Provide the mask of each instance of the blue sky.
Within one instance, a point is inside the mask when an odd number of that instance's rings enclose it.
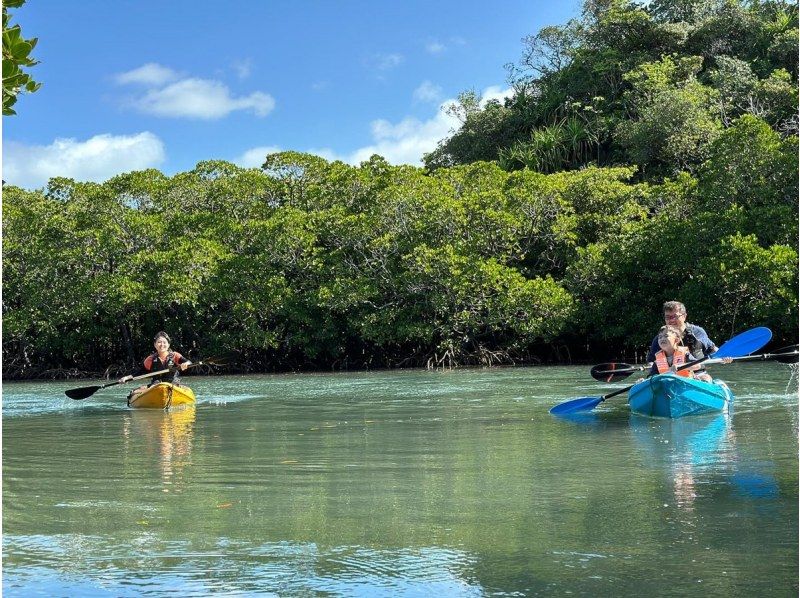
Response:
[[[51,175],[101,181],[119,173],[153,167],[169,174],[192,169],[200,160],[223,159],[248,167],[260,165],[270,151],[297,150],[355,164],[377,152],[395,164],[416,164],[458,123],[441,109],[460,92],[471,88],[488,98],[508,92],[504,64],[518,61],[522,48],[521,38],[549,25],[562,24],[578,13],[581,3],[510,0],[495,3],[469,0],[324,1],[91,0],[30,0],[12,14],[26,37],[39,37],[33,56],[42,62],[30,71],[43,86],[37,93],[19,97],[16,116],[3,118],[3,180],[30,188],[43,186]]]

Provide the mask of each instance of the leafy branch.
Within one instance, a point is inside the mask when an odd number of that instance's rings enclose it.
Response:
[[[3,116],[17,114],[12,107],[16,103],[18,94],[23,91],[30,93],[37,91],[41,85],[34,80],[30,75],[23,71],[23,67],[31,67],[39,63],[29,55],[37,44],[38,38],[24,39],[19,25],[9,26],[12,17],[8,14],[8,8],[20,8],[26,0],[5,0],[3,4],[2,18],[3,22],[3,62],[2,66],[3,82]]]

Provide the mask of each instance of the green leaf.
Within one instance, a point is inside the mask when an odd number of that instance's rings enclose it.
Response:
[[[16,64],[12,60],[8,59],[4,59],[2,66],[2,76],[4,80],[13,75],[19,70]]]
[[[25,60],[32,49],[32,45],[25,41],[19,41],[14,43],[10,49],[12,56],[18,60]]]

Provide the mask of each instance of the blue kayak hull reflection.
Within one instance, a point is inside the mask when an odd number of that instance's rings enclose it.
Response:
[[[629,392],[629,403],[632,411],[644,415],[657,417],[678,418],[693,415],[727,411],[734,397],[732,393],[724,382],[717,380],[709,383],[671,374],[660,374],[638,383]]]

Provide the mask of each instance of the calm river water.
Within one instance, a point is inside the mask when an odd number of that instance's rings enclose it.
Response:
[[[668,421],[631,416],[624,396],[610,399],[591,414],[565,421],[547,413],[550,406],[575,397],[603,394],[626,384],[604,385],[589,378],[588,367],[546,367],[439,372],[409,371],[315,375],[185,377],[198,395],[197,408],[173,413],[128,410],[121,387],[108,388],[81,402],[65,398],[62,391],[89,383],[7,383],[3,385],[3,596],[261,595],[382,596],[522,596],[537,595],[796,596],[798,592],[798,403],[796,366],[765,363],[714,366],[738,396],[733,414]]]

